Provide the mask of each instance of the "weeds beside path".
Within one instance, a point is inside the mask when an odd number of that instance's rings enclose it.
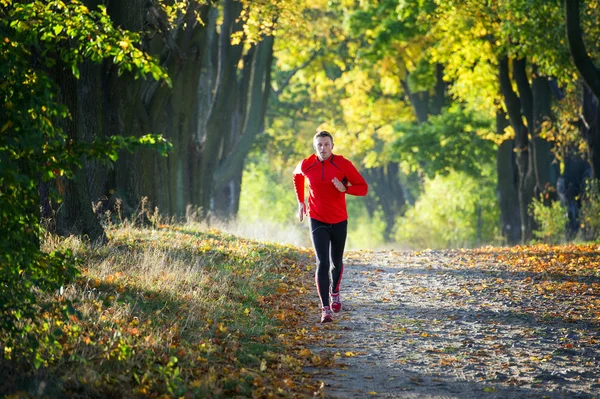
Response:
[[[191,225],[139,229],[126,226],[110,230],[110,244],[96,249],[75,239],[48,238],[46,250],[67,247],[83,260],[82,274],[76,282],[55,293],[39,294],[40,320],[22,326],[35,341],[36,364],[26,343],[12,348],[0,345],[0,396],[15,398],[59,397],[184,398],[295,398],[318,397],[360,398],[371,397],[434,398],[600,398],[600,295],[600,251],[597,246],[529,247],[467,251],[387,252],[348,252],[343,287],[344,310],[333,322],[322,326],[314,282],[314,262],[309,249],[248,240]],[[71,300],[74,308],[68,321],[45,309],[47,303],[66,304]]]
[[[600,252],[596,246],[575,246],[557,247],[538,246],[464,251],[388,252],[352,252],[347,254],[343,288],[344,311],[329,325],[321,327],[316,334],[322,343],[313,350],[323,357],[335,357],[339,368],[313,368],[308,370],[325,382],[325,396],[344,398],[384,397],[419,398],[600,398],[600,284]]]
[[[110,242],[106,246],[92,247],[75,238],[48,237],[44,245],[47,251],[67,247],[82,260],[81,276],[73,283],[54,293],[38,293],[39,320],[23,320],[23,328],[30,340],[20,340],[15,347],[7,347],[0,338],[0,398],[221,398],[309,397],[321,395],[321,386],[301,369],[304,364],[325,366],[327,359],[315,357],[306,347],[307,330],[303,328],[305,306],[313,290],[306,281],[311,272],[310,252],[299,248],[244,239],[194,225],[174,226],[162,225],[155,229],[134,228],[128,225],[109,229]],[[68,319],[47,310],[52,303],[60,305],[71,303],[74,309]]]

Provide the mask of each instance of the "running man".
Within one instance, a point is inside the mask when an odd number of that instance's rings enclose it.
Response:
[[[343,273],[343,255],[347,233],[347,223],[346,194],[364,196],[368,193],[368,186],[366,182],[351,162],[340,155],[336,155],[332,153],[334,145],[332,135],[326,131],[320,131],[313,137],[313,146],[316,153],[301,161],[294,171],[294,185],[298,202],[298,216],[301,223],[307,214],[310,218],[311,237],[316,257],[316,267],[315,280],[322,307],[321,323],[332,322],[332,311],[336,313],[341,311],[340,285]],[[308,209],[305,203],[305,179],[308,180]]]

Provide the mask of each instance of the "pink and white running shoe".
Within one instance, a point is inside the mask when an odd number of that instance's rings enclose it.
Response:
[[[332,309],[334,313],[338,313],[341,311],[342,307],[341,298],[340,299],[340,294],[339,292],[337,293],[331,293],[330,297],[331,301],[330,300],[331,305],[331,309]]]
[[[321,323],[333,322],[332,314],[331,310],[329,306],[325,306],[327,307],[323,307],[322,310]]]

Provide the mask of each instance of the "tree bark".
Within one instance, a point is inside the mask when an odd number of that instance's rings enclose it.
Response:
[[[435,95],[432,101],[431,113],[435,115],[441,114],[443,108],[446,104],[447,96],[446,98],[447,84],[443,79],[444,73],[444,69],[443,65],[438,63],[436,66],[436,78]]]
[[[429,103],[430,97],[428,92],[421,92],[415,93],[411,91],[406,79],[401,81],[404,90],[408,96],[415,113],[418,123],[423,123],[427,121],[429,116]]]
[[[532,85],[527,74],[525,59],[513,60],[513,71],[519,92],[522,110],[527,122],[527,128],[531,135],[529,143],[529,162],[528,179],[534,179],[534,196],[544,195],[548,203],[555,198],[555,191],[551,187],[555,188],[558,175],[557,164],[554,163],[554,156],[552,152],[552,145],[540,136],[541,129],[543,121],[551,116],[551,94],[548,79],[538,75],[536,66],[532,65]]]
[[[579,0],[565,0],[565,15],[567,36],[570,50],[574,63],[581,75],[587,87],[584,88],[583,105],[583,113],[581,133],[588,143],[589,154],[593,175],[596,179],[600,177],[600,124],[598,120],[600,117],[600,108],[599,104],[600,94],[600,73],[589,56],[583,40],[583,34],[580,24],[580,17]]]
[[[218,39],[217,68],[217,75],[214,90],[214,96],[206,122],[206,135],[202,145],[202,156],[200,162],[200,203],[205,216],[210,214],[214,208],[213,190],[214,186],[214,174],[217,168],[219,160],[223,155],[223,147],[228,139],[226,135],[231,134],[232,124],[232,98],[231,94],[236,85],[236,69],[242,54],[242,45],[232,45],[230,40],[231,34],[241,28],[240,23],[236,21],[241,11],[241,4],[231,0],[223,0],[223,21]]]
[[[579,0],[565,0],[565,14],[566,30],[569,47],[572,58],[583,79],[594,94],[596,98],[600,98],[600,73],[589,56],[583,40],[583,33],[580,24],[580,17]]]
[[[240,131],[236,133],[231,147],[215,172],[215,190],[216,196],[225,187],[230,201],[214,201],[222,208],[217,211],[222,216],[236,216],[240,189],[239,184],[246,157],[249,152],[256,137],[263,129],[270,86],[269,82],[273,57],[273,49],[274,37],[266,37],[266,38],[258,44],[252,53],[247,83],[242,79],[239,109],[244,122]]]
[[[535,71],[532,84],[533,98],[533,132],[532,143],[533,153],[532,162],[536,184],[535,195],[539,195],[543,194],[546,204],[556,200],[556,188],[559,172],[559,167],[552,150],[553,146],[552,144],[540,136],[543,122],[551,117],[552,112],[551,105],[552,98],[549,80],[544,76],[539,76]]]
[[[596,179],[600,179],[600,109],[599,98],[588,88],[584,86],[583,95],[582,113],[580,125],[580,131],[588,145],[589,158],[592,170],[592,177]]]
[[[402,187],[399,178],[400,171],[398,163],[391,162],[383,166],[367,169],[365,173],[368,183],[375,193],[377,197],[377,202],[383,211],[385,227],[383,238],[385,242],[392,242],[396,218],[404,213],[406,201]]]
[[[499,75],[500,85],[509,118],[510,123],[515,133],[515,145],[516,161],[518,172],[518,183],[519,211],[521,223],[521,239],[523,243],[528,242],[531,237],[533,226],[533,220],[528,211],[533,195],[533,184],[529,170],[529,147],[528,132],[521,115],[521,105],[519,97],[513,90],[509,72],[509,61],[507,56],[502,56],[499,61]]]
[[[118,131],[125,135],[133,135],[138,136],[149,133],[162,133],[173,145],[173,150],[166,158],[151,150],[142,150],[132,154],[124,154],[121,158],[115,172],[114,190],[122,197],[128,198],[131,204],[139,204],[142,197],[147,197],[151,207],[158,207],[162,215],[182,217],[186,214],[187,205],[195,203],[194,194],[194,163],[200,155],[197,144],[198,102],[198,90],[204,59],[204,53],[207,47],[206,32],[207,25],[196,23],[194,11],[198,11],[202,19],[206,22],[209,6],[197,6],[188,10],[180,27],[174,31],[162,31],[146,44],[150,52],[159,58],[167,69],[173,84],[172,89],[160,82],[130,80],[124,88],[115,84],[114,91],[119,110],[116,118]],[[164,25],[164,21],[156,20],[162,16],[151,4],[144,14],[153,15],[153,24]]]
[[[497,196],[500,209],[501,231],[507,245],[512,245],[518,244],[521,240],[521,224],[518,191],[518,173],[515,162],[514,139],[503,141],[499,146],[497,152]],[[496,117],[496,130],[498,135],[504,134],[504,130],[508,125],[506,114],[502,111],[498,111]]]
[[[70,69],[62,68],[61,62],[57,67],[57,81],[61,89],[60,98],[71,112],[71,118],[63,121],[63,128],[73,143],[78,143],[93,140],[97,131],[102,131],[101,124],[102,107],[97,95],[100,86],[99,81],[99,75],[100,67],[85,61],[80,67],[80,79],[78,80],[74,77]],[[104,230],[93,212],[87,173],[85,168],[86,160],[82,159],[82,167],[75,170],[73,180],[63,179],[58,183],[62,202],[55,211],[57,233],[65,236],[72,234],[87,237],[93,243],[103,243],[107,240]]]
[[[533,112],[533,104],[534,102],[533,93],[530,86],[526,70],[526,59],[514,59],[512,63],[513,67],[513,74],[515,82],[516,82],[519,94],[519,101],[523,115],[524,115],[527,122],[527,131],[533,132],[534,121]]]

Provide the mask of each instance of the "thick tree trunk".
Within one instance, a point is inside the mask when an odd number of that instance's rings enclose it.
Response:
[[[203,165],[203,159],[201,155],[206,148],[206,142],[208,137],[207,124],[211,105],[214,100],[214,88],[218,73],[218,49],[219,37],[217,34],[217,21],[220,16],[217,8],[210,8],[207,18],[205,41],[205,49],[202,61],[199,82],[196,108],[198,117],[197,122],[196,133],[193,141],[189,144],[193,150],[195,155],[192,159],[190,167],[194,178],[194,182],[192,186],[192,196],[194,200],[194,206],[200,209],[200,216],[209,214],[209,209],[202,202],[204,188],[202,187]]]
[[[419,92],[415,93],[411,91],[406,79],[401,81],[404,90],[408,96],[415,113],[418,123],[423,123],[427,121],[429,116],[429,103],[430,97],[428,92]]]
[[[172,89],[160,82],[150,81],[129,81],[124,87],[115,84],[113,88],[118,106],[118,112],[116,118],[118,131],[125,135],[139,135],[151,133],[162,133],[173,145],[173,151],[165,158],[151,150],[141,150],[132,155],[124,153],[119,162],[119,166],[116,170],[114,184],[116,193],[122,198],[127,198],[129,203],[137,207],[142,197],[148,197],[150,207],[158,207],[162,215],[183,217],[186,213],[187,205],[195,203],[193,190],[194,184],[193,166],[199,156],[199,150],[197,144],[198,102],[198,90],[204,57],[204,52],[207,46],[206,35],[206,25],[196,23],[194,10],[189,10],[184,18],[186,23],[178,30],[173,32],[161,31],[147,45],[151,53],[159,57],[169,73],[173,84]],[[155,25],[164,26],[164,21],[159,21],[160,13],[150,4],[143,14],[153,15]],[[196,9],[205,21],[209,7],[204,6]]]
[[[600,98],[600,73],[589,56],[583,40],[583,35],[580,24],[580,17],[579,0],[565,0],[565,16],[567,36],[570,51],[575,65],[579,71],[583,79],[594,94],[596,98]]]
[[[531,135],[529,143],[529,162],[528,179],[533,179],[535,185],[533,194],[537,197],[543,194],[548,202],[555,198],[555,190],[551,189],[556,187],[556,183],[558,176],[558,166],[554,161],[554,156],[552,152],[552,145],[540,136],[543,121],[551,117],[551,93],[548,79],[538,75],[537,70],[533,65],[533,76],[531,85],[526,70],[526,59],[513,60],[513,71],[519,92],[522,110],[527,122],[527,128]]]
[[[514,140],[505,140],[505,141],[499,145],[497,152],[497,195],[500,208],[500,218],[502,234],[507,245],[515,245],[521,241],[521,225],[518,195],[518,174],[515,163]],[[504,134],[504,129],[509,125],[504,112],[498,111],[496,117],[496,130],[499,135]]]
[[[217,68],[217,75],[214,90],[214,95],[206,123],[206,135],[202,145],[202,152],[200,174],[200,204],[205,214],[210,214],[214,208],[214,175],[220,159],[223,155],[224,145],[228,139],[226,135],[231,134],[232,124],[232,98],[231,94],[236,86],[236,74],[237,66],[242,54],[242,45],[232,45],[230,39],[231,34],[241,28],[240,23],[236,21],[241,11],[241,4],[231,0],[223,0],[223,21],[218,39]]]
[[[370,186],[375,193],[377,198],[377,203],[383,212],[385,225],[384,238],[385,242],[393,242],[393,233],[396,219],[404,213],[406,201],[403,188],[400,182],[400,172],[399,165],[393,161],[384,166],[368,169],[365,172],[366,178]]]
[[[588,87],[584,87],[582,133],[588,144],[591,164],[594,178],[600,178],[600,124],[597,119],[600,118],[600,108],[598,104],[600,97],[600,72],[591,59],[585,47],[582,30],[580,24],[580,5],[579,0],[565,0],[565,15],[567,36],[570,50],[574,63]]]
[[[74,143],[89,141],[95,138],[96,132],[101,131],[102,113],[101,105],[97,94],[100,89],[99,73],[100,67],[87,62],[80,66],[80,79],[78,80],[73,76],[70,69],[61,68],[60,63],[57,69],[57,80],[61,88],[61,99],[71,112],[71,119],[65,120],[63,128]],[[73,180],[63,179],[58,183],[62,202],[55,211],[57,233],[64,235],[77,235],[87,237],[94,243],[102,243],[106,241],[106,236],[101,225],[93,212],[87,173],[85,166],[85,160],[82,160],[83,168],[76,169]]]
[[[589,88],[584,87],[583,96],[583,107],[581,126],[580,130],[588,145],[589,158],[592,170],[593,178],[598,179],[600,178],[600,104],[598,98],[593,94]]]
[[[529,241],[531,237],[533,225],[533,220],[528,211],[533,195],[533,182],[532,176],[529,172],[529,148],[528,131],[522,120],[520,99],[514,91],[511,82],[509,72],[509,61],[506,55],[499,60],[499,75],[500,85],[510,122],[515,134],[515,145],[516,161],[518,172],[518,183],[519,211],[521,222],[521,239],[523,243]]]
[[[523,116],[524,116],[527,123],[527,129],[532,133],[534,124],[533,107],[534,100],[533,95],[526,70],[526,59],[516,59],[512,61],[513,69],[513,74],[515,82],[516,82],[519,94],[519,101]]]
[[[219,216],[228,218],[236,216],[239,199],[241,177],[246,157],[249,152],[256,137],[264,127],[264,120],[266,112],[266,100],[269,94],[271,68],[273,57],[273,48],[274,38],[271,36],[264,39],[250,52],[251,58],[246,60],[249,67],[248,73],[243,73],[246,78],[242,78],[238,108],[242,125],[232,127],[240,130],[234,132],[231,145],[215,173],[215,180],[216,212]],[[224,188],[225,194],[229,200],[225,201],[219,200],[219,196]]]
[[[552,98],[549,81],[547,77],[540,76],[536,74],[533,79],[532,87],[533,95],[533,131],[532,144],[533,154],[532,161],[536,185],[535,195],[544,194],[545,201],[549,202],[556,199],[556,186],[559,173],[559,167],[552,150],[552,144],[540,136],[543,122],[551,117],[551,102]]]
[[[116,68],[107,62],[96,87],[91,91],[99,101],[94,118],[89,116],[93,107],[85,108],[86,120],[94,120],[97,124],[95,132],[107,135],[121,134],[138,136],[149,133],[162,133],[173,145],[173,151],[165,158],[150,150],[142,150],[132,154],[122,153],[113,171],[107,172],[101,168],[91,168],[86,172],[93,188],[93,197],[98,198],[104,193],[112,199],[108,203],[114,207],[115,198],[121,199],[121,207],[125,216],[130,216],[138,206],[142,197],[149,197],[151,207],[158,206],[163,216],[184,216],[190,204],[203,210],[205,215],[218,208],[222,214],[233,215],[237,213],[244,161],[256,136],[264,129],[264,118],[268,93],[273,46],[273,37],[267,38],[245,55],[243,71],[237,70],[245,45],[231,45],[231,34],[241,29],[240,15],[242,3],[234,0],[222,0],[222,15],[215,6],[195,4],[196,10],[189,10],[178,30],[168,32],[164,17],[154,3],[141,0],[103,2],[116,23],[123,28],[138,31],[149,27],[155,29],[156,35],[144,43],[145,49],[158,58],[167,69],[173,83],[172,90],[159,82],[148,80],[136,80],[128,73],[117,77]],[[204,24],[196,24],[194,11],[199,11]],[[86,4],[94,8],[100,0],[88,0]],[[217,28],[217,21],[222,18],[222,25]]]
[[[107,60],[102,63],[100,89],[97,94],[102,100],[102,132],[97,132],[103,136],[124,135],[140,136],[140,128],[134,129],[130,121],[134,118],[139,103],[138,91],[142,81],[135,81],[129,72],[119,76],[116,69],[111,60]],[[135,188],[135,176],[136,164],[132,155],[126,152],[122,152],[114,167],[109,170],[101,166],[97,167],[103,175],[94,184],[96,191],[92,196],[92,200],[97,201],[102,200],[103,206],[100,210],[115,210],[117,198],[121,202],[119,210],[123,216],[131,216],[139,200],[139,196]],[[98,0],[87,0],[83,2],[90,8],[95,8],[100,4],[106,4],[108,13],[116,26],[132,31],[140,31],[145,23],[146,10],[144,6],[144,0],[129,0],[105,2]],[[96,164],[89,167],[96,168]]]

